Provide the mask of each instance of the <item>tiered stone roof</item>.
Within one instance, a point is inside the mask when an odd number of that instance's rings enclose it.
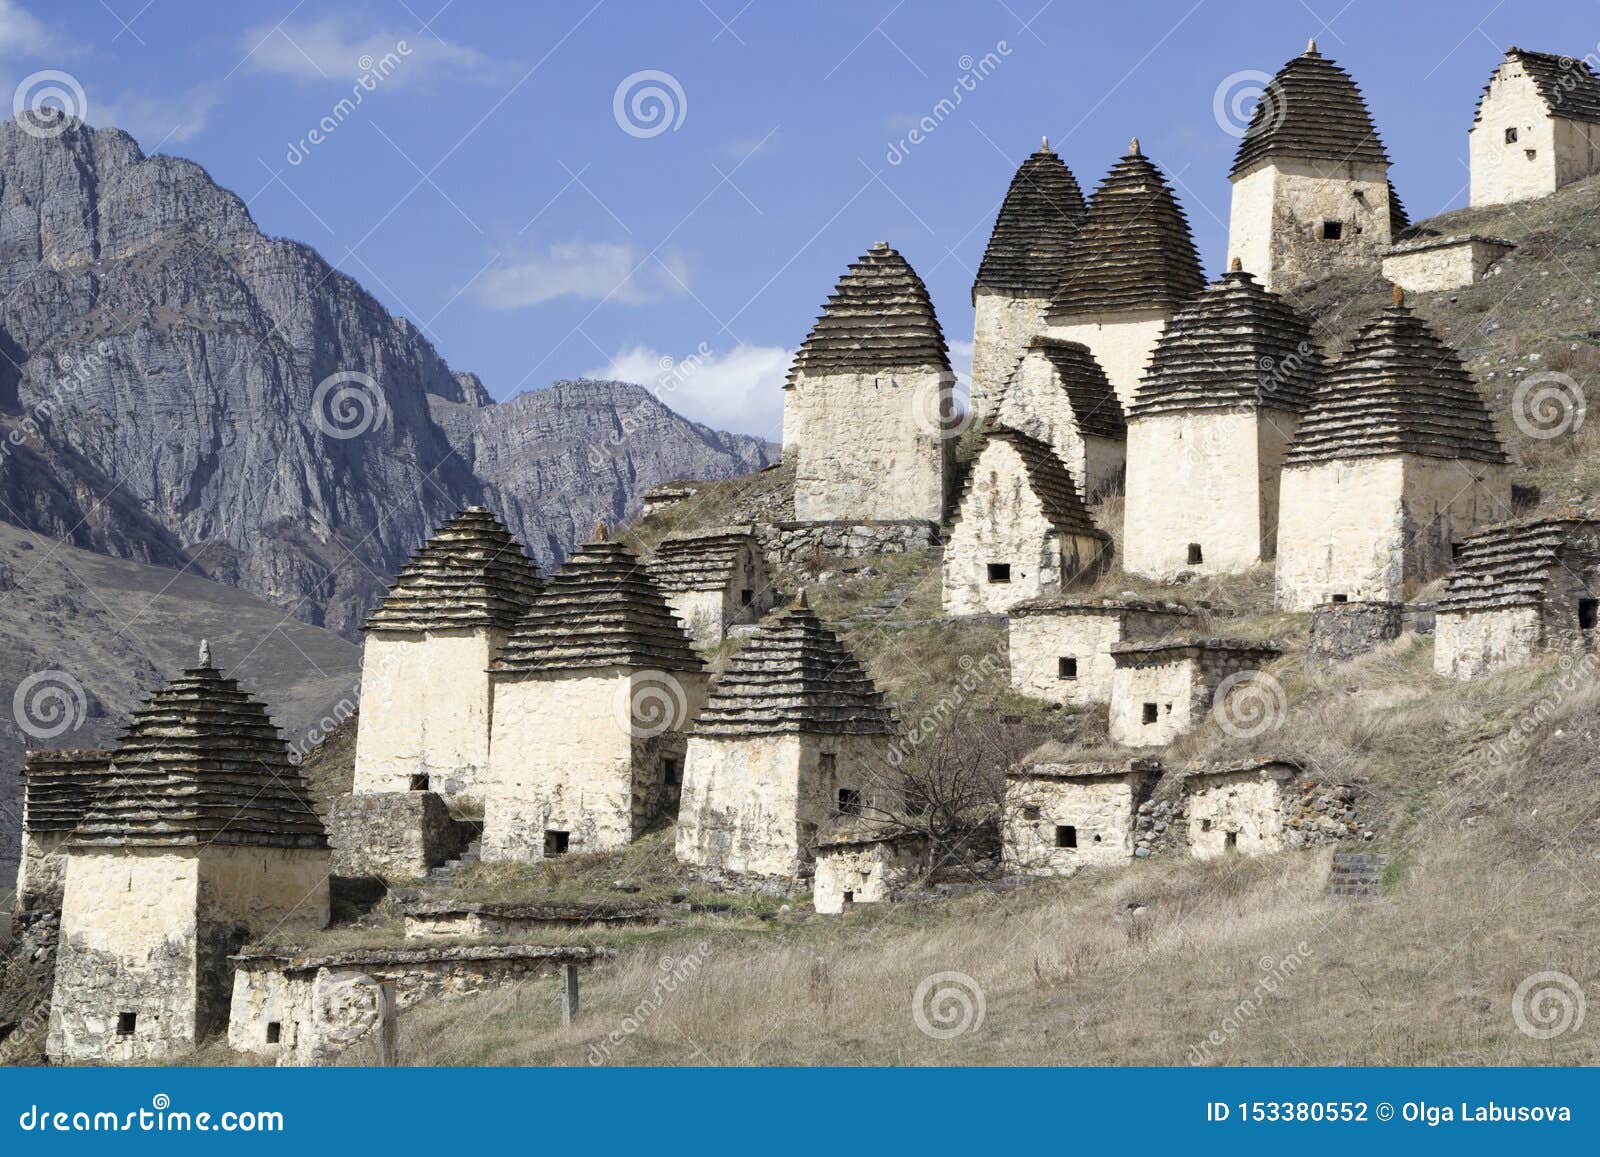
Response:
[[[949,371],[948,349],[925,284],[903,257],[882,240],[848,268],[824,306],[823,310],[795,357],[787,380],[792,384],[800,374],[848,373],[925,367]]]
[[[1402,232],[1408,230],[1411,225],[1409,215],[1402,202],[1392,180],[1387,183],[1390,218],[1391,238],[1398,238]]]
[[[26,752],[21,770],[24,792],[24,831],[30,833],[69,832],[76,828],[91,804],[96,792],[105,786],[113,753],[107,749],[65,749],[61,750],[33,750]]]
[[[707,705],[697,720],[693,734],[711,737],[743,737],[785,733],[893,735],[897,727],[883,696],[854,656],[805,604],[803,593],[793,606],[772,617],[748,638],[721,678],[712,687]]]
[[[1081,189],[1071,171],[1045,141],[1039,150],[1028,157],[1015,173],[1001,206],[973,288],[988,288],[1030,294],[1047,294],[1055,289],[1065,260],[1069,240],[1087,216]]]
[[[1438,612],[1469,612],[1543,606],[1551,580],[1563,566],[1562,554],[1573,532],[1582,530],[1600,536],[1600,519],[1575,514],[1519,520],[1484,528],[1461,542],[1460,552],[1446,592],[1437,605]]]
[[[1562,55],[1530,51],[1513,46],[1506,51],[1506,60],[1518,60],[1533,82],[1539,94],[1553,115],[1588,122],[1600,122],[1600,80],[1586,60]],[[1475,108],[1474,125],[1480,121],[1483,101],[1491,86],[1486,83]]]
[[[988,429],[985,438],[985,450],[991,443],[1004,443],[1012,447],[1022,460],[1031,489],[1042,505],[1044,515],[1060,533],[1111,541],[1110,537],[1095,524],[1082,499],[1070,472],[1048,444],[1002,425]],[[957,522],[968,497],[982,473],[975,462],[967,473],[955,505]]]
[[[1508,460],[1488,409],[1456,352],[1439,340],[1426,323],[1403,304],[1403,294],[1396,289],[1396,302],[1363,328],[1341,358],[1324,374],[1324,381],[1299,424],[1297,435],[1286,455],[1287,466],[1402,453],[1503,464]]]
[[[598,528],[596,540],[580,547],[550,579],[515,626],[490,669],[495,673],[584,672],[598,667],[700,672],[705,668],[692,649],[690,639],[643,562],[623,544],[606,539],[604,526]]]
[[[1101,367],[1087,346],[1041,335],[1032,339],[1028,349],[1040,351],[1050,361],[1062,389],[1066,392],[1081,433],[1118,440],[1126,439],[1126,422],[1119,399]]]
[[[112,765],[72,838],[71,847],[227,845],[307,849],[326,849],[328,841],[299,769],[290,762],[288,747],[263,706],[213,666],[203,644],[199,663],[172,680],[135,712],[112,757]]]
[[[1157,167],[1142,155],[1137,138],[1092,195],[1085,220],[1071,240],[1052,302],[1050,319],[1123,310],[1177,308],[1204,287],[1204,279],[1185,214]]]
[[[1252,406],[1299,412],[1309,404],[1322,372],[1322,358],[1313,341],[1310,323],[1282,298],[1259,285],[1250,273],[1235,269],[1208,287],[1168,322],[1128,410],[1131,417],[1174,411]]]
[[[1389,160],[1359,88],[1347,72],[1319,53],[1313,40],[1302,55],[1292,59],[1279,70],[1258,102],[1237,151],[1230,178],[1236,178],[1257,162],[1278,157],[1388,166]]]
[[[491,626],[509,628],[538,591],[540,583],[534,562],[496,516],[482,507],[469,507],[455,516],[431,538],[401,570],[388,595],[367,620],[367,631],[413,631],[460,627]]]
[[[740,554],[749,549],[760,549],[751,526],[744,525],[711,528],[695,532],[669,535],[660,545],[648,565],[649,572],[662,591],[668,594],[690,591],[717,591],[726,588],[732,579]]]

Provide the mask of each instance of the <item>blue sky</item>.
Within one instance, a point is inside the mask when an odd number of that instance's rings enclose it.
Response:
[[[1466,204],[1466,133],[1477,94],[1507,44],[1580,55],[1600,52],[1600,6],[1588,0],[1276,0],[1074,3],[1063,0],[852,0],[562,0],[370,0],[364,3],[229,0],[0,0],[0,80],[10,89],[41,72],[65,72],[81,90],[89,123],[127,128],[147,149],[190,157],[246,200],[264,231],[305,241],[426,332],[455,369],[476,371],[496,398],[597,371],[643,382],[681,412],[719,426],[777,437],[786,364],[843,268],[878,238],[899,247],[928,283],[958,364],[970,356],[970,288],[996,208],[1015,167],[1047,134],[1088,193],[1136,134],[1179,191],[1209,273],[1224,256],[1230,161],[1254,76],[1272,73],[1311,36],[1361,83],[1395,165],[1392,175],[1414,219]],[[925,117],[934,125],[917,144],[907,134]]]

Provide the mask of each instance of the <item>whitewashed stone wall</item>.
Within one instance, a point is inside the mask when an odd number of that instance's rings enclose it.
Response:
[[[728,627],[758,622],[774,605],[778,594],[767,571],[764,558],[752,544],[740,549],[728,582],[717,590],[695,590],[671,592],[666,595],[669,606],[684,626],[696,646],[704,648],[716,647],[725,638]],[[744,599],[744,592],[749,592],[749,602]]]
[[[29,832],[25,828],[21,836],[20,856],[15,884],[18,909],[24,911],[46,911],[60,908],[65,877],[66,861],[65,843],[72,833],[64,831]]]
[[[913,519],[941,522],[953,462],[954,440],[944,435],[955,427],[951,392],[955,379],[948,371],[911,369],[900,373],[859,373],[801,376],[785,389],[785,443],[796,446],[795,517],[799,521]]]
[[[466,811],[481,810],[489,754],[492,705],[488,666],[505,639],[504,632],[483,628],[397,634],[386,632],[368,634],[364,646],[354,785],[357,793],[408,791],[415,775],[427,776],[427,787]]]
[[[1050,445],[1077,482],[1080,496],[1087,501],[1121,485],[1126,461],[1126,446],[1122,440],[1083,434],[1067,393],[1057,384],[1053,367],[1045,353],[1035,350],[1023,355],[1005,390],[997,411],[997,422]]]
[[[1110,702],[1115,664],[1109,650],[1118,643],[1156,640],[1183,628],[1190,618],[1185,614],[1126,609],[1087,607],[1011,614],[1008,627],[1009,664],[1013,689],[1027,695],[1064,705],[1081,705]],[[1076,659],[1076,677],[1061,677],[1061,659]]]
[[[1154,349],[1171,315],[1165,309],[1119,311],[1095,317],[1075,318],[1065,323],[1047,326],[1046,332],[1049,336],[1083,344],[1089,348],[1110,382],[1125,412],[1133,400],[1140,381],[1145,373]]]
[[[1279,851],[1284,847],[1283,806],[1284,784],[1253,771],[1190,777],[1186,784],[1189,847],[1194,858],[1209,859],[1229,853],[1256,855]]]
[[[1282,292],[1340,270],[1376,266],[1381,254],[1392,242],[1386,169],[1380,165],[1274,158],[1247,171],[1233,180],[1229,228],[1229,253],[1268,290]],[[1325,222],[1340,222],[1340,237],[1332,240],[1323,236]]]
[[[1128,424],[1128,468],[1122,549],[1126,571],[1168,581],[1183,572],[1206,574],[1240,573],[1274,556],[1280,481],[1284,451],[1298,426],[1298,415],[1277,409],[1158,414],[1136,418]],[[1189,563],[1189,544],[1201,546],[1202,562]]]
[[[947,615],[1003,614],[1019,603],[1090,581],[1105,543],[1092,538],[1060,534],[1045,515],[1042,505],[1032,490],[1022,457],[1007,443],[992,440],[972,466],[973,477],[947,541],[942,565],[943,605]],[[988,569],[991,564],[1009,564],[1009,582],[990,582]]]
[[[975,421],[993,414],[1012,374],[1028,343],[1044,330],[1044,317],[1049,305],[1048,296],[1027,296],[980,286],[974,293],[974,332],[969,411]]]
[[[685,731],[705,705],[705,676],[684,672],[627,672],[615,669],[585,676],[567,675],[497,676],[489,790],[481,852],[484,859],[535,860],[545,857],[546,832],[566,832],[568,854],[621,850],[632,842],[669,804],[664,760],[674,760],[682,773],[686,751]]]
[[[1481,525],[1506,517],[1510,510],[1509,469],[1501,465],[1430,458],[1418,455],[1394,455],[1290,467],[1283,472],[1276,580],[1278,606],[1289,611],[1307,611],[1339,594],[1353,601],[1403,601],[1414,588],[1445,572],[1451,565],[1452,543]]]
[[[915,838],[824,846],[816,851],[813,908],[818,914],[840,914],[848,904],[887,902],[894,900],[901,891],[917,881],[926,866],[926,843]]]
[[[1482,676],[1496,670],[1529,662],[1538,654],[1544,642],[1544,631],[1539,609],[1532,607],[1514,607],[1501,610],[1466,613],[1442,611],[1436,616],[1434,669],[1439,675],[1465,680]]]
[[[1130,747],[1160,746],[1171,742],[1201,719],[1210,705],[1204,693],[1198,661],[1188,658],[1177,658],[1166,662],[1153,662],[1136,666],[1120,665],[1114,670],[1109,715],[1109,737],[1113,743]],[[1144,706],[1147,702],[1155,704],[1157,716],[1153,723],[1144,722]]]
[[[1136,812],[1154,779],[1112,775],[1075,777],[1030,775],[1025,771],[1008,776],[1003,814],[1003,857],[1008,871],[1035,876],[1069,875],[1086,866],[1120,866],[1133,858],[1133,830]],[[1073,827],[1076,847],[1057,847],[1058,827]]]
[[[1478,120],[1469,131],[1470,205],[1474,207],[1511,203],[1541,197],[1571,182],[1600,171],[1600,126],[1553,115],[1519,61],[1505,60],[1491,77]],[[1515,129],[1516,141],[1506,140],[1507,129]]]
[[[1510,245],[1476,237],[1458,237],[1411,244],[1391,250],[1382,260],[1382,275],[1384,279],[1410,292],[1434,292],[1470,285],[1482,277],[1494,263],[1512,249]]]

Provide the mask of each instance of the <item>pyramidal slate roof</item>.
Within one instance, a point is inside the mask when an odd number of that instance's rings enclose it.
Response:
[[[1176,411],[1254,406],[1300,412],[1309,404],[1322,372],[1322,357],[1312,339],[1311,324],[1281,297],[1263,288],[1251,274],[1236,268],[1209,286],[1168,322],[1128,410],[1131,417]]]
[[[387,596],[367,620],[367,631],[411,631],[459,627],[490,626],[510,628],[537,592],[541,583],[534,562],[495,515],[481,507],[468,507],[437,531],[401,570]]]
[[[1396,288],[1396,302],[1367,324],[1325,376],[1285,456],[1286,465],[1310,464],[1353,458],[1404,453],[1495,463],[1508,461],[1489,411],[1457,353],[1441,341],[1420,317],[1403,304],[1403,293]]]
[[[1029,156],[1017,170],[1005,195],[973,286],[1046,295],[1053,291],[1060,277],[1070,238],[1086,217],[1086,207],[1078,182],[1060,157],[1051,150],[1047,139],[1038,151]]]
[[[710,690],[708,702],[695,724],[693,735],[716,737],[745,737],[783,733],[889,735],[896,733],[895,721],[882,695],[853,654],[809,609],[802,594],[793,606],[768,619],[748,639]]]
[[[703,672],[704,666],[692,649],[690,639],[643,562],[623,544],[607,539],[602,525],[595,540],[579,548],[551,578],[518,621],[490,668],[495,673],[584,672],[598,667]]]
[[[1530,51],[1514,46],[1507,49],[1505,60],[1519,62],[1534,84],[1537,91],[1553,115],[1590,122],[1600,122],[1600,80],[1586,60],[1562,55]],[[1486,83],[1475,108],[1474,125],[1481,120],[1483,100],[1492,86]]]
[[[69,832],[75,829],[87,811],[95,795],[106,783],[113,752],[108,749],[75,749],[45,750],[26,751],[21,771],[24,795],[24,831],[30,833]]]
[[[947,346],[926,287],[909,263],[885,242],[878,241],[845,272],[796,355],[787,379],[792,384],[801,373],[869,372],[897,368],[927,367],[950,371]]]
[[[1304,53],[1288,61],[1269,83],[1255,110],[1240,142],[1230,174],[1233,179],[1258,162],[1276,156],[1386,166],[1390,163],[1359,88],[1347,72],[1318,52],[1313,39]]]
[[[1126,439],[1126,424],[1120,401],[1101,367],[1087,346],[1041,335],[1031,340],[1027,351],[1037,351],[1047,358],[1061,387],[1067,395],[1081,433],[1118,440]]]
[[[72,847],[225,845],[309,849],[326,849],[328,841],[299,769],[291,762],[289,749],[264,707],[213,666],[203,643],[199,662],[168,683],[135,712],[112,757],[111,766],[71,839]]]
[[[1486,527],[1461,541],[1460,553],[1444,596],[1437,602],[1438,612],[1467,612],[1542,606],[1555,576],[1563,565],[1562,554],[1575,532],[1586,532],[1593,549],[1600,536],[1600,519],[1575,514],[1522,520]]]
[[[758,560],[763,559],[757,541],[749,526],[727,526],[686,534],[669,536],[660,545],[648,565],[650,574],[662,591],[668,594],[691,591],[716,591],[724,589],[732,579],[739,557],[749,551],[754,551]]]
[[[1042,505],[1044,515],[1059,532],[1109,541],[1111,537],[1094,524],[1070,472],[1049,445],[1021,432],[1002,426],[993,426],[986,433],[984,446],[965,478],[956,505],[958,523],[967,500],[981,476],[980,461],[989,446],[1002,443],[1010,446],[1021,458],[1031,489]]]
[[[1093,193],[1084,223],[1072,237],[1052,301],[1051,318],[1128,309],[1177,308],[1203,287],[1204,279],[1185,213],[1155,165],[1142,155],[1137,138]]]

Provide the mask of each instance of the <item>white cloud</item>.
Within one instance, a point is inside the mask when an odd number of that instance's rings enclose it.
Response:
[[[566,296],[589,300],[605,300],[632,305],[686,293],[689,278],[686,265],[678,255],[646,255],[630,244],[576,241],[553,244],[547,251],[493,269],[479,279],[474,293],[480,302],[492,309],[513,309],[531,306]]]
[[[31,55],[59,46],[57,37],[47,26],[12,0],[0,0],[0,53]]]
[[[440,39],[428,31],[379,31],[364,35],[347,30],[338,20],[326,19],[310,23],[259,26],[246,31],[241,45],[254,69],[292,77],[349,82],[378,67],[390,83],[434,69],[447,70],[484,79],[492,63],[475,49]]]
[[[675,359],[640,344],[620,351],[607,366],[587,372],[584,377],[632,382],[645,386],[670,408],[686,417],[718,429],[761,436],[776,442],[781,439],[783,399],[782,386],[795,352],[780,346],[756,346],[741,344],[723,352],[711,351],[703,344],[697,352]]]
[[[168,145],[189,140],[205,128],[210,114],[220,102],[220,93],[213,86],[203,86],[177,96],[164,96],[145,93],[104,101],[91,101],[87,120],[95,126],[120,128],[134,136],[148,153]]]

